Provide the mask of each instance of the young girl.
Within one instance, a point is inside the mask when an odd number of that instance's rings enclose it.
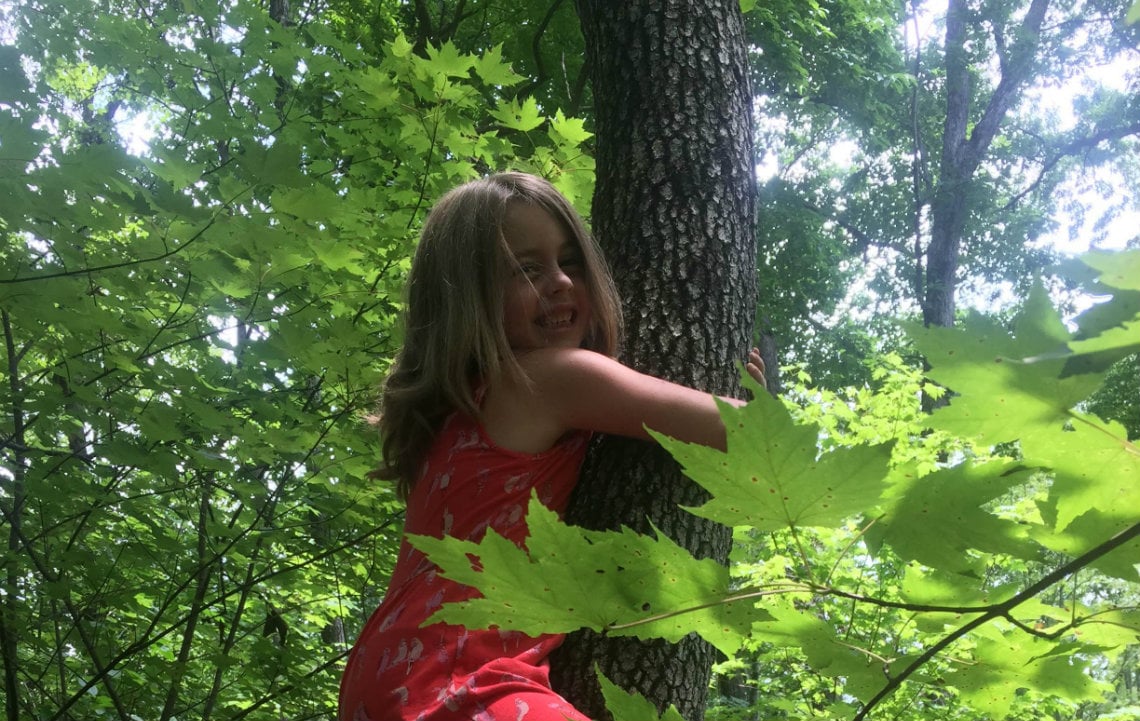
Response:
[[[546,180],[519,173],[503,173],[465,184],[446,194],[429,213],[410,273],[405,342],[383,390],[381,429],[384,462],[376,475],[395,479],[407,503],[405,533],[479,540],[489,527],[520,545],[527,535],[524,512],[533,490],[548,507],[561,512],[568,501],[592,431],[647,438],[645,426],[677,438],[724,448],[725,434],[713,396],[638,373],[614,360],[620,324],[619,302],[600,250],[569,203]],[[532,637],[513,631],[472,630],[440,623],[420,627],[442,604],[472,598],[477,592],[439,577],[436,568],[404,540],[385,600],[366,624],[349,658],[340,689],[340,721],[589,721],[549,687],[546,659],[563,636]],[[753,349],[746,369],[763,384],[763,363]]]

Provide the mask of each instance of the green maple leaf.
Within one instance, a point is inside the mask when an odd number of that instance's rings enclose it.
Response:
[[[361,90],[367,93],[376,104],[381,107],[387,106],[397,102],[400,94],[399,87],[391,74],[375,67],[365,67],[354,77]]]
[[[470,70],[476,63],[476,59],[472,56],[461,53],[453,43],[446,42],[437,48],[428,44],[426,50],[431,69],[448,77],[465,78],[469,75]]]
[[[410,56],[414,49],[414,46],[401,31],[389,45],[389,50],[395,57],[402,58]]]
[[[935,426],[961,437],[980,439],[983,443],[994,444],[1020,439],[1023,444],[1043,435],[1049,437],[1063,426],[1072,407],[1087,396],[1100,382],[1099,374],[1063,375],[1064,367],[1069,355],[1065,347],[1068,336],[1059,317],[1038,285],[1031,294],[1012,335],[992,319],[972,314],[959,328],[909,326],[908,332],[931,366],[927,375],[956,394],[948,405],[937,410],[931,418]]]
[[[596,668],[596,673],[604,700],[607,708],[613,716],[613,721],[685,721],[674,706],[670,705],[663,714],[659,713],[653,703],[640,694],[627,692],[619,687],[607,678],[600,670]]]
[[[1089,676],[1081,657],[1091,649],[1080,644],[1070,643],[1051,644],[1017,630],[1002,634],[995,626],[986,626],[973,636],[976,644],[971,662],[956,665],[955,670],[945,675],[945,682],[958,690],[962,700],[975,710],[999,718],[1004,718],[1011,712],[1020,689],[1028,688],[1044,694],[1053,694],[1075,702],[1099,699],[1108,686]]]
[[[336,192],[324,185],[315,184],[305,188],[295,188],[283,187],[275,189],[271,196],[271,201],[275,210],[295,216],[300,219],[326,222],[330,215],[331,209],[336,208],[345,201]]]
[[[801,651],[811,668],[827,677],[844,679],[844,690],[863,700],[869,699],[882,687],[886,680],[881,663],[876,662],[873,656],[861,652],[849,643],[840,638],[833,622],[811,612],[801,611],[786,603],[775,603],[768,608],[773,620],[757,622],[752,629],[754,638],[777,647],[790,648]]]
[[[576,118],[567,118],[559,109],[552,120],[548,134],[556,143],[567,143],[573,146],[578,146],[594,135],[586,130],[584,120]]]
[[[566,633],[583,627],[608,634],[663,638],[673,642],[694,631],[728,655],[737,650],[755,619],[766,615],[748,603],[724,603],[730,592],[728,569],[710,559],[699,560],[661,533],[655,538],[630,531],[591,531],[563,524],[554,513],[533,498],[526,518],[530,533],[525,550],[491,530],[480,542],[412,535],[408,541],[427,555],[450,580],[478,588],[483,597],[443,606],[428,622],[442,621],[474,628],[495,626],[531,634]]]
[[[1100,303],[1082,313],[1076,320],[1079,330],[1070,346],[1074,356],[1068,363],[1066,371],[1072,373],[1104,370],[1121,358],[1140,349],[1140,281],[1140,250],[1121,253],[1093,251],[1065,265],[1066,273],[1081,280],[1086,292],[1092,295],[1111,295],[1111,302]]]
[[[536,100],[532,96],[521,103],[514,99],[501,104],[496,108],[491,110],[491,114],[506,128],[527,132],[540,126],[545,120],[539,111]]]
[[[698,444],[686,443],[655,433],[654,437],[681,463],[685,474],[709,491],[713,498],[700,507],[688,509],[695,514],[732,526],[749,526],[766,531],[789,527],[834,526],[842,520],[865,512],[875,506],[885,489],[892,443],[844,448],[821,455],[818,449],[819,427],[813,424],[796,424],[784,406],[746,378],[756,399],[741,408],[721,403],[720,412],[727,431],[727,454]]]
[[[972,316],[961,328],[913,328],[912,335],[932,367],[927,375],[956,393],[948,406],[939,409],[931,416],[934,426],[964,437],[977,437],[989,445],[1017,440],[1024,456],[1055,471],[1056,527],[1059,532],[1082,514],[1111,502],[1117,510],[1140,508],[1140,453],[1125,440],[1124,429],[1117,424],[1107,424],[1072,410],[1101,382],[1109,359],[1140,346],[1140,323],[1118,323],[1101,336],[1074,342],[1039,286],[1032,293],[1010,334],[991,320]]]
[[[1105,505],[1102,509],[1088,510],[1057,531],[1035,526],[1030,529],[1031,536],[1045,548],[1073,557],[1077,557],[1102,544],[1116,534],[1140,521],[1135,507],[1118,508]],[[1093,562],[1091,566],[1106,574],[1132,582],[1140,581],[1140,569],[1135,562],[1140,556],[1140,540],[1133,540],[1115,549]],[[1064,499],[1053,497],[1038,504],[1046,521],[1056,526],[1057,507]]]
[[[964,552],[968,549],[976,549],[990,553],[1005,553],[1029,560],[1038,560],[1039,550],[1029,539],[1028,525],[997,517],[984,509],[985,504],[1029,480],[1032,469],[995,462],[983,465],[964,464],[920,477],[911,476],[909,481],[892,490],[893,500],[882,517],[868,530],[868,540],[887,543],[903,558],[918,561],[932,567],[959,573],[978,571],[986,564],[983,559],[972,558]]]
[[[1086,265],[1100,272],[1099,281],[1112,288],[1140,291],[1140,250],[1130,250],[1125,252],[1109,251],[1091,251],[1080,256],[1079,260]]]
[[[1102,421],[1096,417],[1074,412],[1070,415],[1075,422],[1044,436],[1039,443],[1023,444],[1026,453],[1041,459],[1053,469],[1054,479],[1050,492],[1055,528],[1060,531],[1084,514],[1093,510],[1105,518],[1117,521],[1118,529],[1140,521],[1140,451],[1126,440],[1126,431],[1120,423]],[[1112,534],[1106,533],[1102,540]]]
[[[932,415],[936,426],[963,437],[977,437],[992,445],[1060,427],[1067,419],[1069,409],[1088,396],[1100,381],[1099,375],[1061,375],[1068,355],[1065,346],[1069,335],[1039,285],[1031,294],[1012,335],[991,318],[973,315],[958,328],[910,326],[910,334],[931,367],[926,375],[959,395]]]
[[[486,50],[480,58],[475,61],[475,69],[477,76],[490,85],[497,86],[511,86],[519,83],[524,77],[516,73],[508,62],[504,61],[502,51],[504,46],[500,44]]]
[[[927,568],[917,564],[906,564],[904,572],[901,593],[902,598],[909,603],[927,605],[983,606],[991,602],[988,593],[982,589],[981,582],[975,579],[937,569]]]

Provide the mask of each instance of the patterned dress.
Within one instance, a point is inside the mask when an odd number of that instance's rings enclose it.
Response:
[[[346,721],[589,721],[549,687],[547,657],[562,641],[562,635],[528,636],[515,631],[475,630],[439,623],[419,628],[443,603],[469,599],[479,592],[443,579],[434,565],[404,540],[385,599],[366,624],[349,657],[340,687],[339,718]],[[549,450],[536,454],[514,452],[495,446],[475,420],[456,412],[445,423],[434,442],[408,502],[404,533],[479,540],[489,527],[520,545],[526,538],[525,511],[533,489],[544,504],[560,513],[566,506],[586,450],[588,433],[570,433]]]

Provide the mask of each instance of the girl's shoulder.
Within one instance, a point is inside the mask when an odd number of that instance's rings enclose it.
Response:
[[[542,348],[522,353],[516,359],[523,372],[521,378],[506,374],[487,380],[481,404],[481,419],[485,433],[497,446],[514,452],[539,453],[552,447],[568,432],[576,428],[566,424],[559,410],[558,396],[568,387],[583,389],[583,379],[595,371],[598,363],[617,363],[600,354],[579,348]]]
[[[532,388],[545,382],[557,383],[568,378],[579,380],[594,378],[604,381],[608,377],[629,369],[615,359],[598,352],[582,348],[567,348],[554,347],[530,350],[518,355],[517,360],[527,377],[526,385]]]

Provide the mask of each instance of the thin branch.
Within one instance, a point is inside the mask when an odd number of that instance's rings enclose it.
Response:
[[[965,614],[984,614],[994,609],[994,605],[980,606],[962,606],[931,604],[922,604],[888,600],[828,587],[812,585],[809,589],[817,595],[830,596],[852,600],[869,605],[884,608],[890,608],[918,612]]]
[[[214,565],[202,562],[207,555],[209,539],[208,530],[210,493],[208,484],[202,484],[200,491],[197,536],[196,555],[199,565],[195,578],[195,589],[190,605],[182,642],[169,679],[169,684],[160,717],[160,721],[166,721],[172,717],[181,691],[182,680],[186,672],[194,642],[195,631],[204,611],[204,603]]]
[[[590,54],[587,54],[579,73],[572,88],[569,92],[569,102],[566,112],[568,116],[577,117],[580,111],[586,88],[592,68]],[[564,78],[566,75],[564,58],[563,61],[563,70]]]
[[[420,209],[426,198],[426,186],[430,173],[430,169],[436,147],[438,130],[441,123],[437,121],[431,129],[430,136],[430,142],[422,178],[416,203],[412,210],[406,229],[410,230],[413,226]],[[426,119],[424,123],[426,127]]]
[[[989,610],[938,641],[928,649],[898,675],[889,679],[888,683],[859,711],[852,721],[862,721],[881,702],[895,691],[908,678],[940,652],[973,630],[996,618],[1006,617],[1013,608],[1036,596],[1051,586],[1133,539],[1140,537],[1140,523],[1137,523],[1046,575],[1030,586],[1004,602],[991,606]]]
[[[1012,198],[1002,207],[1000,212],[1006,212],[1010,210],[1039,187],[1048,173],[1062,160],[1093,148],[1103,142],[1111,140],[1118,140],[1140,134],[1140,122],[1129,125],[1105,129],[1086,137],[1074,140],[1061,147],[1058,151],[1043,164],[1036,177],[1026,188]]]
[[[139,354],[140,357],[145,357],[151,348],[162,334],[172,327],[174,320],[185,305],[192,285],[193,274],[189,269],[186,273],[185,285],[183,289],[177,305],[167,316],[160,327],[154,334]]]
[[[544,16],[538,25],[531,43],[531,49],[535,64],[536,71],[533,78],[516,91],[515,97],[525,97],[546,81],[546,69],[541,54],[541,42],[552,18],[564,0],[553,0]]]
[[[1073,628],[1073,624],[1069,624],[1056,631],[1050,632],[1046,632],[1028,625],[1015,618],[1009,613],[1004,613],[1001,617],[1024,632],[1036,637],[1048,640],[1055,640],[1061,636],[1066,631]]]
[[[215,216],[184,243],[155,256],[68,271],[62,271],[15,278],[0,278],[0,285],[9,285],[67,277],[82,276],[87,274],[137,266],[160,261],[173,256],[181,252],[198,239],[214,224],[219,216]]]
[[[789,584],[785,586],[774,586],[738,594],[710,602],[673,610],[656,614],[625,623],[611,623],[603,627],[601,631],[603,635],[612,631],[623,630],[719,606],[742,601],[749,601],[780,594],[809,592],[813,589],[809,586],[800,584]]]
[[[882,515],[871,520],[862,528],[858,532],[854,534],[847,544],[838,555],[837,559],[829,571],[825,579],[824,583],[829,585],[841,562],[854,545],[865,536],[869,529],[882,518]]]

